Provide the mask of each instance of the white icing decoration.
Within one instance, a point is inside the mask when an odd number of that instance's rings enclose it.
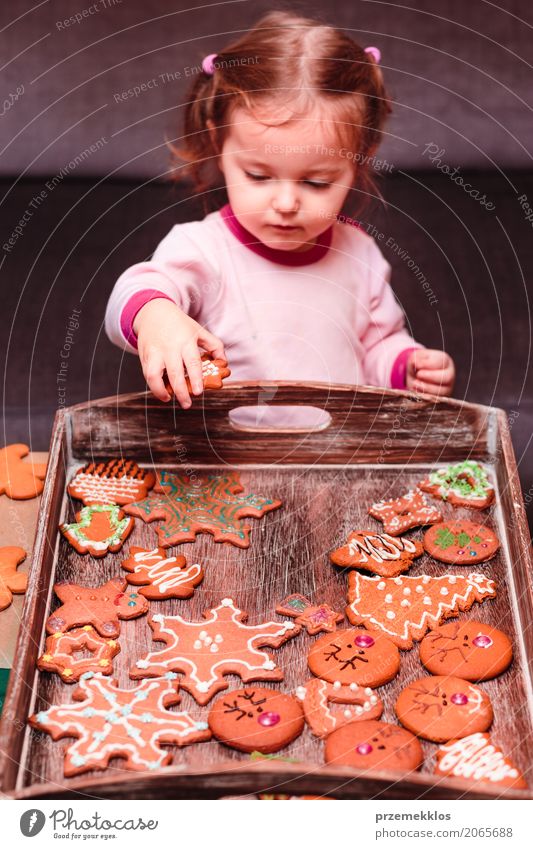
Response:
[[[503,753],[480,733],[476,733],[451,743],[441,746],[439,751],[445,753],[438,763],[438,771],[446,774],[450,772],[453,776],[476,780],[486,780],[496,783],[507,778],[518,778],[518,771],[506,762]]]
[[[388,611],[386,615],[388,619],[395,619],[395,615],[394,611]]]
[[[441,595],[446,596],[444,595],[448,595],[448,590],[446,587],[442,587],[440,591]]]
[[[403,551],[414,553],[417,547],[408,539],[401,537],[393,537],[388,534],[384,533],[382,534],[367,534],[361,539],[356,537],[348,540],[347,546],[349,551],[349,555],[353,557],[358,557],[360,564],[366,564],[370,558],[379,563],[386,561],[399,560]]]
[[[385,595],[385,602],[388,603],[392,603],[393,599],[392,595],[390,593]]]

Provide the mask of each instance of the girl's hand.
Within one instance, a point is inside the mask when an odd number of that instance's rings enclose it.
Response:
[[[407,362],[406,381],[407,388],[416,391],[435,395],[448,396],[452,393],[455,380],[455,367],[452,358],[444,351],[429,349],[417,349],[411,353]]]
[[[223,343],[186,314],[169,299],[157,298],[146,303],[137,314],[134,320],[133,329],[138,339],[138,348],[142,369],[147,383],[154,396],[163,401],[170,401],[170,395],[165,387],[162,376],[165,369],[176,397],[182,408],[187,409],[192,405],[185,380],[185,368],[189,377],[194,395],[200,395],[203,389],[200,346],[213,356],[225,359]]]

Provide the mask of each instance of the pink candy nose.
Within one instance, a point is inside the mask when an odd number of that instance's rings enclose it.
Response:
[[[473,644],[477,647],[484,648],[488,648],[493,644],[493,640],[488,635],[480,634],[472,640]]]
[[[279,723],[281,719],[280,715],[275,712],[266,712],[261,714],[258,718],[258,723],[264,726],[268,727],[273,726]]]
[[[456,705],[464,705],[468,703],[468,697],[462,692],[452,694],[451,698],[451,702]]]
[[[355,644],[359,647],[370,647],[374,645],[375,640],[369,635],[358,635],[355,639]]]
[[[356,751],[357,753],[362,755],[366,755],[370,754],[373,750],[373,748],[371,744],[367,743],[361,743],[356,747]]]

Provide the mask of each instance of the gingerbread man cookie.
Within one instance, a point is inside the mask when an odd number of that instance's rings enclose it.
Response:
[[[191,694],[200,705],[207,704],[214,694],[229,687],[223,676],[228,673],[238,675],[246,683],[253,681],[279,681],[283,679],[282,671],[265,651],[260,651],[259,647],[267,646],[277,648],[301,631],[293,622],[263,622],[257,625],[246,625],[247,614],[238,609],[231,599],[223,599],[217,607],[205,611],[203,620],[198,622],[185,620],[180,616],[165,616],[158,614],[151,617],[149,623],[154,632],[153,639],[167,643],[164,649],[152,652],[136,662],[136,666],[130,673],[132,678],[163,675],[170,670],[184,673],[185,677],[180,682],[180,686]]]
[[[455,565],[467,565],[480,563],[491,559],[498,551],[500,544],[499,540],[495,533],[487,527],[467,521],[460,520],[449,522],[442,522],[431,527],[424,535],[424,547],[431,556],[443,562]]]
[[[330,633],[336,630],[337,623],[343,620],[343,615],[333,610],[328,604],[324,603],[313,605],[310,600],[299,594],[293,594],[286,597],[276,608],[277,614],[288,616],[294,619],[296,624],[305,627],[309,635],[314,635],[322,631]]]
[[[20,547],[12,546],[0,547],[0,611],[6,609],[12,602],[13,598],[13,594],[20,594],[25,592],[27,588],[27,574],[17,571],[17,566],[25,560],[26,556],[26,551]]]
[[[224,379],[232,374],[227,365],[226,359],[220,358],[213,358],[206,353],[201,356],[201,366],[203,385],[204,390],[217,390],[222,388]],[[173,396],[174,392],[170,383],[166,370],[163,375],[163,381],[168,393]],[[188,374],[185,374],[185,380],[188,392],[192,395],[192,386]]]
[[[308,663],[311,672],[318,677],[332,683],[338,682],[342,685],[349,685],[353,683],[362,687],[376,687],[391,681],[399,671],[400,663],[399,650],[391,640],[375,632],[371,633],[361,628],[336,631],[334,634],[323,636],[314,643],[309,652]]]
[[[72,497],[82,501],[87,506],[98,504],[111,504],[122,505],[145,498],[155,483],[155,475],[139,467],[135,462],[121,458],[100,462],[90,462],[77,471],[67,490]]]
[[[255,494],[239,495],[244,490],[238,472],[231,472],[221,475],[210,474],[193,479],[185,474],[178,475],[163,471],[158,474],[158,483],[151,494],[145,499],[136,503],[125,505],[124,510],[130,515],[138,517],[147,522],[162,520],[162,524],[158,527],[159,545],[166,547],[196,540],[197,533],[209,533],[213,535],[215,542],[226,542],[245,549],[250,545],[249,535],[250,527],[242,521],[243,517],[261,518],[264,514],[281,507],[281,500],[267,499]]]
[[[84,674],[88,672],[99,672],[105,675],[110,675],[113,670],[113,659],[120,650],[120,646],[116,640],[101,637],[90,624],[63,633],[59,631],[46,638],[45,653],[36,661],[39,670],[58,673],[65,683],[74,683]],[[89,656],[75,656],[85,651],[90,652]]]
[[[364,720],[379,719],[383,711],[383,703],[370,687],[363,688],[355,684],[341,684],[339,680],[332,683],[315,678],[296,689],[295,693],[302,703],[305,719],[313,735],[323,739],[335,730],[351,722]],[[338,712],[334,713],[330,710],[329,702],[352,706],[345,708],[342,713]]]
[[[466,736],[473,733],[486,731],[492,723],[493,715],[492,705],[487,694],[478,687],[462,679],[451,676],[427,676],[411,683],[400,693],[395,708],[399,720],[405,727],[418,736],[439,743]]]
[[[143,596],[127,587],[127,582],[121,578],[115,578],[96,588],[90,588],[67,582],[54,584],[54,592],[63,603],[47,620],[46,631],[50,634],[67,631],[68,629],[85,625],[93,625],[102,636],[116,638],[120,632],[119,619],[128,619],[135,618],[147,612],[149,603]]]
[[[326,763],[349,766],[362,770],[370,769],[406,772],[418,769],[423,761],[423,753],[420,743],[414,735],[399,726],[380,721],[370,720],[345,725],[332,733],[326,738],[325,753]]]
[[[23,458],[29,454],[29,446],[22,444],[12,444],[0,449],[0,495],[4,493],[12,499],[32,499],[41,493],[44,487],[44,481],[46,473],[46,464],[39,463],[23,462]]]
[[[421,492],[417,490],[411,490],[399,498],[390,500],[382,500],[372,505],[368,512],[372,516],[383,523],[385,532],[393,536],[397,536],[414,527],[436,523],[442,521],[442,516],[439,510],[430,504]]]
[[[394,537],[386,533],[381,534],[368,531],[353,531],[348,537],[347,543],[330,554],[331,561],[337,566],[360,568],[384,577],[394,577],[406,571],[411,567],[413,560],[423,554],[424,549],[421,543],[401,536]]]
[[[504,755],[501,749],[492,742],[488,734],[482,733],[475,733],[461,739],[451,741],[441,746],[436,753],[437,764],[435,770],[435,775],[464,779],[474,782],[480,781],[503,787],[511,787],[515,789],[527,789],[526,781],[514,764]]]
[[[488,478],[486,470],[476,461],[467,460],[437,470],[429,474],[427,479],[421,481],[418,485],[420,489],[455,506],[463,506],[483,509],[489,506],[494,500],[494,490]]]
[[[511,662],[513,654],[511,641],[502,631],[484,623],[473,620],[464,620],[444,624],[431,631],[425,636],[420,645],[420,661],[434,675],[451,675],[471,681],[481,681],[495,677],[507,669]]]
[[[95,557],[103,557],[109,552],[115,552],[119,550],[134,527],[134,519],[125,516],[117,505],[91,505],[83,508],[76,516],[76,523],[64,523],[59,526],[59,530],[76,550],[81,554],[89,553]]]
[[[429,629],[437,627],[443,620],[457,616],[459,612],[469,610],[474,602],[480,602],[496,596],[496,584],[483,574],[472,572],[467,576],[447,574],[434,577],[425,574],[414,577],[400,576],[390,579],[364,576],[353,570],[349,575],[348,606],[345,614],[354,625],[363,625],[373,632],[380,631],[403,650],[412,648],[414,640],[421,640]]]
[[[93,769],[104,770],[112,758],[122,758],[121,768],[131,770],[156,770],[172,762],[172,753],[161,749],[161,745],[182,746],[211,739],[211,734],[205,722],[194,720],[189,713],[172,711],[167,708],[180,702],[176,687],[175,675],[143,682],[132,689],[120,689],[115,681],[89,672],[82,676],[73,697],[78,703],[56,705],[37,713],[28,719],[32,727],[50,734],[53,740],[69,737],[79,738],[65,749],[64,776],[71,777]]]
[[[256,751],[265,754],[276,752],[290,743],[302,733],[304,726],[304,715],[299,701],[292,696],[266,688],[253,687],[230,692],[215,701],[209,713],[208,721],[211,732],[221,742],[240,751],[251,752]]]
[[[150,600],[158,600],[170,598],[177,598],[184,599],[192,596],[197,585],[203,580],[204,574],[202,567],[196,563],[188,566],[185,556],[167,556],[167,552],[162,548],[157,548],[150,550],[132,546],[129,553],[129,558],[122,562],[122,568],[128,572],[126,578],[129,584],[142,587],[139,592]]]

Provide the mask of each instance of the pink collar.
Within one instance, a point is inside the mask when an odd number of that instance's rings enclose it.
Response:
[[[333,230],[332,226],[319,235],[316,243],[308,250],[304,252],[286,251],[271,248],[258,241],[236,218],[229,204],[225,204],[220,211],[223,220],[234,236],[245,246],[257,254],[275,263],[290,266],[303,266],[320,260],[328,251],[331,243]]]

